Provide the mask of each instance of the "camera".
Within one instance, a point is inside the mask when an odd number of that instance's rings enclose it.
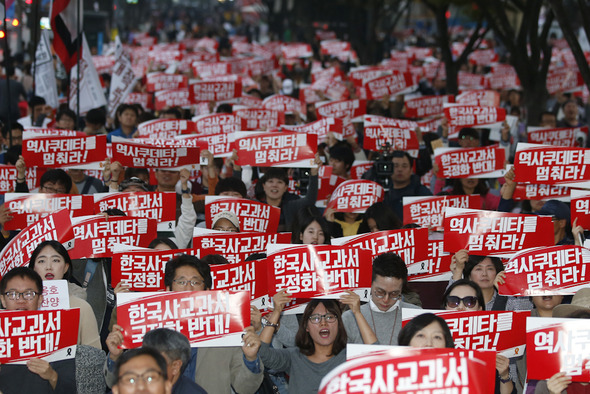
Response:
[[[394,170],[393,162],[392,161],[391,146],[389,142],[382,144],[380,152],[373,165],[372,169],[375,180],[377,182],[387,191],[391,188],[392,182],[392,177]]]
[[[302,196],[306,196],[310,180],[310,168],[298,168],[293,171],[292,178],[295,182],[295,186]]]

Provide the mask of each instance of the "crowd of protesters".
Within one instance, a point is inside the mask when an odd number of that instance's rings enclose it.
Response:
[[[346,343],[453,348],[453,340],[444,319],[431,314],[420,315],[402,329],[401,309],[428,309],[532,311],[532,316],[590,317],[590,303],[584,288],[572,298],[560,296],[508,297],[498,294],[497,286],[505,279],[503,262],[497,257],[477,256],[462,249],[452,257],[450,281],[426,284],[413,281],[403,260],[393,252],[376,255],[372,263],[371,296],[366,304],[352,290],[338,300],[311,300],[301,316],[281,314],[293,296],[282,290],[273,297],[273,310],[263,317],[253,306],[251,326],[245,329],[242,347],[191,348],[186,337],[169,329],[155,329],[144,336],[141,350],[122,351],[123,335],[114,306],[117,294],[130,291],[123,284],[112,286],[107,279],[109,259],[98,262],[103,275],[94,274],[102,291],[94,291],[84,276],[95,262],[71,259],[66,249],[55,240],[39,243],[26,267],[13,268],[0,282],[1,307],[10,310],[38,310],[42,297],[42,280],[68,279],[71,307],[81,308],[76,359],[54,362],[31,358],[25,365],[1,365],[0,370],[0,390],[5,394],[18,392],[55,393],[135,392],[142,385],[161,393],[196,393],[317,392],[322,377],[346,360]],[[517,142],[526,142],[526,122],[551,127],[579,127],[587,124],[590,113],[581,97],[561,91],[553,95],[541,119],[527,119],[519,88],[499,90],[501,107],[520,117],[513,132],[504,124],[498,141],[491,141],[489,129],[463,128],[456,139],[449,138],[448,126],[443,119],[433,130],[415,130],[420,146],[416,156],[394,149],[385,156],[391,163],[385,198],[362,213],[339,212],[332,208],[316,208],[318,192],[318,167],[331,166],[333,175],[349,180],[354,163],[378,159],[378,153],[363,149],[362,123],[354,123],[356,134],[338,140],[333,134],[319,142],[314,168],[309,171],[305,188],[293,181],[296,169],[239,167],[236,155],[220,159],[207,150],[200,152],[207,163],[196,176],[185,170],[153,169],[155,183],[150,183],[149,170],[125,167],[106,158],[103,173],[90,175],[81,170],[48,169],[40,180],[39,190],[30,190],[26,182],[27,164],[21,154],[23,130],[36,127],[84,131],[88,135],[135,138],[138,124],[158,118],[187,119],[204,114],[193,108],[175,107],[154,111],[135,103],[119,105],[114,119],[109,119],[105,108],[94,108],[80,118],[63,103],[57,110],[48,106],[43,98],[31,95],[26,75],[17,83],[12,68],[4,68],[10,83],[11,98],[0,98],[0,116],[10,112],[12,123],[3,125],[1,161],[17,169],[11,190],[22,193],[87,194],[106,192],[156,191],[177,193],[177,222],[174,234],[162,235],[149,246],[154,249],[190,249],[194,227],[203,227],[206,214],[205,195],[218,195],[251,199],[280,208],[279,231],[291,232],[292,244],[329,245],[334,238],[404,228],[403,197],[441,195],[481,195],[482,209],[553,216],[555,246],[578,243],[584,229],[571,223],[569,204],[556,200],[513,201],[516,186],[514,169],[507,171],[505,177],[489,179],[437,179],[432,175],[434,146],[469,148],[498,144],[507,148],[507,163],[512,159]],[[318,40],[313,44],[317,56],[290,62],[278,58],[280,67],[270,74],[251,76],[242,93],[260,99],[279,94],[299,99],[318,70],[333,70],[347,91],[337,98],[356,99],[361,93],[347,77],[355,58],[319,54]],[[167,291],[214,290],[208,260],[182,254],[167,262],[164,279]],[[496,357],[496,393],[522,393],[526,377],[525,358]],[[406,95],[368,101],[366,113],[404,120]],[[537,392],[587,392],[586,386],[560,373],[528,389]],[[411,97],[446,94],[444,77],[422,75]],[[240,232],[238,213],[226,211],[213,216],[211,230]],[[307,101],[305,113],[287,113],[285,124],[298,125],[317,120],[314,101]],[[232,58],[232,40],[225,34],[215,37],[221,60]],[[209,112],[229,113],[240,101],[207,103]],[[172,41],[195,34],[195,29],[181,33],[161,27],[162,37]],[[414,58],[412,66],[418,68],[436,60],[436,48],[428,59]],[[12,219],[10,209],[0,205],[0,225]],[[2,230],[1,245],[5,246],[18,232]],[[146,92],[145,78],[138,79],[134,92]],[[327,90],[313,92],[322,100],[334,99]],[[381,181],[371,168],[363,178]],[[468,70],[482,75],[489,70],[478,66]],[[440,239],[444,234],[431,230],[430,239]],[[103,213],[106,217],[124,214],[113,210]],[[588,136],[580,135],[584,148]],[[190,74],[192,70],[175,71]]]

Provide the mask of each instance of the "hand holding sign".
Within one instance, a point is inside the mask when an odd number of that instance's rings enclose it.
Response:
[[[48,381],[53,389],[56,387],[58,379],[58,375],[57,373],[46,360],[38,359],[30,359],[26,364],[29,371],[38,375],[43,379]]]
[[[245,329],[245,333],[243,335],[243,344],[242,348],[244,355],[248,361],[255,361],[257,358],[258,351],[261,345],[261,340],[259,336],[254,332],[254,328],[251,326]]]

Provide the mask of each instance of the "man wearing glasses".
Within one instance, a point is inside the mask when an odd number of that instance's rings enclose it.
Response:
[[[168,381],[166,360],[157,350],[147,347],[127,351],[119,358],[115,370],[115,374],[118,380],[111,390],[115,394],[140,393],[161,394],[171,394],[172,384]]]
[[[12,364],[2,366],[0,370],[0,392],[5,394],[16,393],[75,393],[76,391],[74,359],[51,362],[41,359],[34,358],[27,361],[25,366]],[[0,300],[4,308],[8,310],[29,311],[35,311],[39,309],[43,300],[43,287],[41,277],[33,270],[27,267],[17,267],[8,272],[0,281]]]
[[[361,306],[361,312],[377,337],[379,345],[398,345],[398,335],[402,325],[402,308],[420,308],[412,304],[402,301],[402,292],[407,284],[407,269],[403,260],[397,254],[389,252],[379,255],[373,260],[371,295],[370,302]],[[352,311],[346,311],[342,316],[349,343],[364,343]]]

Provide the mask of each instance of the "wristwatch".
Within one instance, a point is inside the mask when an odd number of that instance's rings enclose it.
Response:
[[[276,329],[274,330],[278,329],[279,325],[278,323],[271,323],[266,317],[262,317],[261,319],[261,323],[263,327],[263,328],[268,326],[273,327]]]
[[[503,383],[507,383],[511,381],[511,374],[509,370],[508,377],[505,379],[501,379],[503,378],[499,377],[500,382]]]

